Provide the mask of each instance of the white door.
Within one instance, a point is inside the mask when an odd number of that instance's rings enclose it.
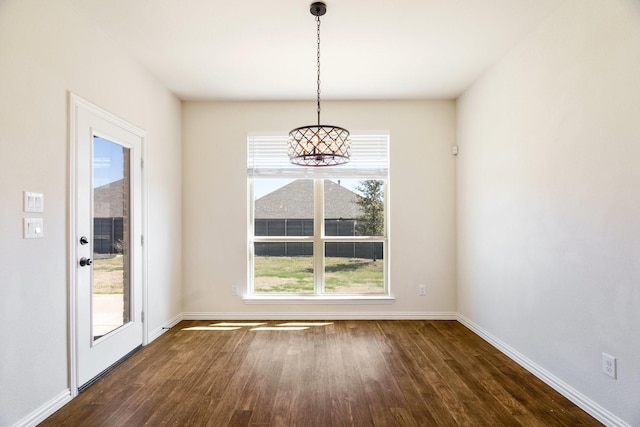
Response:
[[[75,207],[72,224],[72,282],[72,311],[75,305],[75,318],[76,384],[80,390],[143,343],[142,258],[142,149],[144,138],[143,131],[73,95],[71,99],[72,169],[72,177]]]

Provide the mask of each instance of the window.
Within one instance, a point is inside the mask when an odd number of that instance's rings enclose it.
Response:
[[[386,208],[388,191],[388,135],[352,135],[352,160],[346,165],[310,168],[291,165],[288,161],[285,136],[249,136],[248,141],[248,182],[250,206],[249,229],[249,295],[256,296],[300,295],[308,297],[358,295],[381,296],[388,295],[388,212]]]

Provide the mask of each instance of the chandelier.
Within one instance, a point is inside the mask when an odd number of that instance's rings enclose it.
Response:
[[[288,152],[290,163],[303,166],[331,166],[343,164],[349,162],[351,140],[349,131],[341,127],[330,125],[321,125],[320,116],[321,111],[320,92],[320,17],[326,13],[326,5],[322,2],[316,2],[310,5],[310,13],[316,17],[317,29],[317,125],[301,126],[290,131],[288,142]]]

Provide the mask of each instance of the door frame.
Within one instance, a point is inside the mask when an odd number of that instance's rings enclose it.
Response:
[[[68,227],[69,237],[67,245],[68,259],[68,321],[69,329],[68,333],[69,349],[68,378],[71,397],[77,396],[79,387],[77,371],[78,367],[78,311],[77,290],[78,282],[77,271],[78,253],[77,244],[79,237],[77,233],[78,185],[77,166],[77,146],[78,142],[77,127],[77,112],[82,109],[87,111],[139,137],[141,141],[141,153],[142,161],[140,189],[141,193],[141,236],[147,236],[147,214],[148,198],[146,168],[144,163],[146,156],[146,131],[103,109],[72,92],[68,92],[69,120],[69,185],[68,189],[69,193]],[[146,241],[141,246],[141,264],[142,310],[143,315],[142,328],[142,345],[148,345],[148,333],[147,310],[148,305],[147,268],[148,264],[147,259]]]

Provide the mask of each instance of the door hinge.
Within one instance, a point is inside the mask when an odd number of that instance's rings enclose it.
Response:
[[[141,245],[144,245],[144,237],[145,236],[141,235]]]
[[[144,168],[144,159],[141,159],[141,168]]]
[[[141,313],[141,322],[144,322],[145,320],[145,314],[143,310]]]

